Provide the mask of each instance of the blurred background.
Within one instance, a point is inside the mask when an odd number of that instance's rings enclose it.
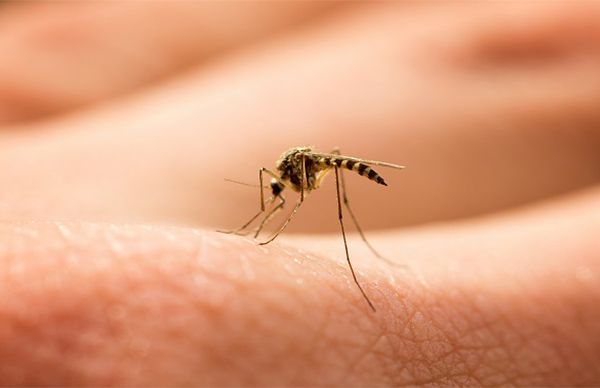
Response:
[[[407,165],[404,171],[377,169],[390,185],[385,188],[358,176],[346,176],[350,201],[365,230],[402,227],[494,213],[596,185],[600,179],[600,3],[536,3],[288,2],[255,2],[5,2],[0,5],[0,211],[1,219],[70,220],[172,224],[216,229],[238,227],[259,209],[258,189],[225,182],[224,177],[257,184],[259,167],[273,168],[278,156],[291,146],[312,145],[325,153],[339,146],[343,154]],[[337,231],[334,185],[331,176],[322,189],[312,194],[289,230],[299,232]]]

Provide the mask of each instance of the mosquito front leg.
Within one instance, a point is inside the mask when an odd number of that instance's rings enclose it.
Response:
[[[376,310],[374,306],[363,289],[358,281],[355,273],[350,259],[349,254],[343,221],[343,217],[340,196],[340,189],[338,167],[334,167],[335,171],[336,185],[336,194],[338,209],[338,217],[341,228],[343,239],[346,258],[352,275],[355,283],[364,297],[371,309],[375,312]]]
[[[297,212],[304,200],[304,190],[306,179],[305,156],[306,155],[302,155],[301,168],[300,186],[301,188],[299,201],[296,204],[294,208],[287,219],[277,232],[269,239],[267,241],[259,243],[259,245],[265,245],[273,241],[280,233],[284,231]]]
[[[307,180],[306,171],[306,157],[303,153],[302,155],[301,166],[301,181],[300,179],[301,187],[301,203],[304,199],[304,189],[306,185]]]
[[[265,201],[264,196],[264,186],[263,173],[266,173],[278,180],[279,180],[278,176],[270,170],[263,167],[264,168],[259,169],[259,176],[260,198],[260,211],[256,214],[248,221],[240,227],[236,229],[232,230],[217,230],[217,232],[228,234],[238,234],[242,235],[245,233],[240,233],[243,231],[253,223],[261,214],[265,212],[266,206],[267,205],[273,202],[274,198],[273,196]]]
[[[248,233],[240,233],[243,231],[252,224],[252,222],[256,220],[264,211],[262,208],[257,214],[256,214],[248,221],[240,227],[236,229],[232,230],[217,230],[217,232],[228,234],[233,234],[244,235]],[[269,204],[273,201],[273,198],[269,198],[266,203]]]
[[[279,198],[281,202],[276,206],[268,212],[261,222],[254,235],[254,238],[257,238],[260,233],[265,225],[269,222],[276,213],[277,212],[282,209],[285,203],[285,198],[279,194],[278,198]]]
[[[279,176],[270,170],[266,168],[263,167],[259,169],[259,174],[260,196],[260,207],[261,211],[265,211],[264,189],[263,177],[263,173],[266,173],[270,175],[270,176],[278,181],[280,181]]]

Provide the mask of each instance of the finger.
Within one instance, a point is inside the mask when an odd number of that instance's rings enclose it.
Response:
[[[564,12],[561,6],[536,5],[530,8],[543,26],[577,26],[590,34],[568,35],[569,47],[578,48],[536,63],[517,55],[511,62],[505,57],[494,66],[475,60],[482,51],[482,41],[491,41],[489,23],[514,18],[515,25],[530,20],[530,13],[514,12],[515,5],[501,4],[492,9],[475,7],[478,17],[465,17],[464,7],[415,7],[410,10],[387,5],[347,16],[329,24],[196,74],[140,98],[124,101],[119,105],[39,126],[28,126],[31,132],[7,138],[2,155],[0,186],[9,188],[0,195],[9,216],[28,217],[181,222],[231,228],[255,212],[258,192],[222,182],[223,177],[253,182],[260,167],[272,167],[279,154],[291,146],[316,144],[322,151],[339,144],[345,154],[407,165],[405,171],[379,171],[390,184],[385,190],[359,177],[348,175],[349,196],[364,228],[385,227],[464,217],[502,209],[589,185],[598,180],[599,119],[595,103],[600,87],[595,66],[600,59],[592,43],[584,44],[595,32],[600,13],[595,6],[576,12]],[[329,181],[308,200],[292,227],[304,231],[338,230],[335,221],[327,222],[335,212],[333,185]],[[535,29],[522,32],[530,41],[541,34]],[[47,134],[33,138],[36,129]],[[436,50],[441,45],[451,51]]]
[[[69,4],[13,3],[3,7],[0,13],[0,55],[3,59],[0,63],[0,123],[4,123],[37,118],[66,111],[133,90],[142,86],[167,77],[228,51],[300,24],[332,7],[324,3],[275,3],[271,2],[239,3],[184,2],[143,4],[132,2]]]
[[[318,253],[332,243],[321,239],[298,249],[286,243],[260,247],[245,239],[183,229],[65,223],[4,223],[0,229],[4,243],[0,260],[1,282],[0,367],[3,384],[178,385],[409,385],[425,383],[453,385],[595,385],[600,379],[596,366],[600,357],[598,301],[600,297],[597,232],[600,221],[600,192],[596,190],[570,200],[503,217],[383,235],[378,243],[410,266],[410,272],[388,267],[359,254],[353,256],[359,277],[379,311],[372,313],[352,282],[339,245],[335,254]],[[330,239],[340,245],[338,235]]]

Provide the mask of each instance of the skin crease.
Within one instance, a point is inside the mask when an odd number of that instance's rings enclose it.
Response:
[[[92,88],[94,76],[72,72],[85,93],[79,98],[68,92],[49,111],[46,101],[53,101],[57,91],[42,83],[33,96],[26,92],[35,69],[25,68],[10,78],[26,97],[10,104],[0,136],[0,384],[11,385],[600,385],[599,246],[596,233],[600,226],[598,79],[597,72],[600,9],[595,5],[525,4],[411,6],[385,3],[333,12],[302,29],[274,20],[272,25],[289,25],[289,32],[247,47],[246,42],[269,33],[244,30],[215,38],[215,46],[189,47],[198,41],[160,35],[192,54],[147,75],[142,62],[121,61],[123,74],[139,75],[132,83],[112,81],[108,91]],[[223,183],[223,177],[255,182],[258,166],[269,166],[289,146],[317,143],[325,151],[338,144],[346,154],[407,164],[405,171],[378,169],[390,184],[386,189],[347,173],[352,204],[374,247],[405,268],[385,265],[374,257],[355,234],[349,234],[350,251],[359,280],[379,311],[372,313],[351,279],[338,229],[332,178],[308,199],[289,231],[274,243],[263,248],[250,239],[213,233],[217,227],[238,226],[259,205],[256,190]],[[112,6],[109,11],[143,31],[148,22],[138,12]],[[266,10],[251,8],[242,18],[251,26]],[[245,48],[220,57],[218,50],[237,45]],[[17,22],[2,37],[30,28]],[[320,4],[308,6],[305,15],[320,15]],[[218,20],[216,9],[194,15]],[[2,12],[29,12],[28,8],[6,7]],[[93,21],[89,33],[103,31]],[[72,67],[71,57],[57,59]],[[0,101],[11,94],[0,89]]]

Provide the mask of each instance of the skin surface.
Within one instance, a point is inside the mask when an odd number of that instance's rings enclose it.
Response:
[[[410,384],[505,385],[592,384],[598,380],[596,366],[600,360],[600,312],[596,307],[600,298],[597,230],[600,223],[598,189],[506,216],[407,231],[399,239],[393,230],[374,239],[386,254],[405,263],[409,269],[394,269],[368,256],[355,237],[350,242],[360,276],[379,311],[373,314],[354,286],[344,262],[334,255],[333,237],[299,237],[263,248],[248,240],[203,231],[159,227],[64,223],[4,223],[0,229],[4,244],[1,256],[2,282],[0,373],[5,383],[124,385],[150,384],[249,385],[403,385]],[[324,255],[304,249],[306,240],[323,249]]]
[[[197,63],[210,61],[214,56],[243,45],[249,45],[276,32],[282,32],[334,7],[326,2],[313,2],[309,4],[270,2],[235,2],[185,2],[140,4],[133,2],[48,3],[32,2],[25,4],[7,3],[0,14],[0,51],[7,53],[17,51],[18,55],[6,55],[0,65],[0,122],[4,123],[35,118],[85,106],[91,103],[148,86],[175,73],[187,70]]]
[[[595,103],[600,97],[600,80],[595,69],[600,57],[595,47],[567,50],[538,63],[520,55],[489,64],[489,49],[473,38],[474,30],[493,45],[504,44],[504,34],[478,22],[483,18],[526,22],[535,15],[553,35],[528,30],[531,49],[556,42],[568,21],[591,34],[597,29],[598,7],[567,12],[556,5],[540,11],[523,6],[484,11],[474,7],[428,7],[411,10],[387,5],[356,13],[344,12],[332,21],[238,58],[185,75],[161,88],[47,122],[8,126],[0,141],[5,151],[0,156],[0,186],[11,188],[0,192],[0,217],[147,222],[162,220],[175,224],[235,227],[251,216],[259,199],[257,191],[223,182],[224,177],[255,183],[259,166],[272,167],[280,153],[293,146],[316,143],[325,153],[338,144],[343,153],[363,158],[384,160],[408,166],[405,171],[380,171],[390,186],[385,190],[354,177],[347,179],[351,196],[364,227],[383,228],[475,215],[582,188],[599,180],[600,117]],[[306,232],[338,231],[334,215],[325,216],[320,207],[334,198],[333,184],[325,185],[306,205],[291,230]],[[428,32],[431,47],[448,47],[451,36],[457,48],[453,50],[425,50],[422,38],[415,43],[408,38]],[[446,31],[429,32],[443,15],[447,16]],[[374,200],[386,204],[386,217],[379,216],[384,207],[372,211]],[[397,20],[416,19],[421,22],[401,23]],[[360,93],[346,93],[349,84]],[[323,64],[316,67],[314,57],[320,58]],[[581,46],[575,36],[572,45]],[[349,45],[347,36],[356,36]],[[249,148],[248,138],[256,140]]]
[[[600,7],[595,4],[430,4],[394,3],[329,5],[325,3],[188,3],[140,5],[119,2],[75,4],[9,3],[0,7],[0,80],[0,381],[4,385],[193,385],[197,386],[350,385],[571,386],[600,384],[600,241],[600,116],[596,105],[600,95]],[[214,229],[237,227],[258,210],[258,190],[223,182],[223,177],[255,183],[259,166],[271,168],[281,152],[299,145],[315,145],[326,153],[338,145],[344,154],[406,165],[405,171],[376,168],[390,186],[384,187],[346,172],[351,206],[376,249],[400,266],[390,266],[374,257],[355,232],[348,233],[350,254],[359,279],[378,311],[373,314],[355,286],[345,261],[337,220],[333,174],[308,198],[288,230],[273,243],[260,247],[252,239],[215,233]],[[286,191],[288,213],[297,198]],[[346,212],[346,230],[354,230]]]

